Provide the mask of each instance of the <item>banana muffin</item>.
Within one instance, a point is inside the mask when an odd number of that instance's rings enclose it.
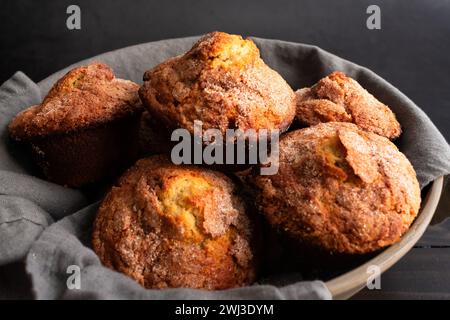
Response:
[[[387,138],[365,131],[350,123],[329,122],[288,133],[281,138],[279,151],[279,172],[274,176],[254,176],[252,182],[257,188],[257,205],[270,223],[281,231],[302,243],[334,253],[353,254],[367,253],[395,243],[406,232],[418,213],[421,201],[419,184],[414,170],[407,158]]]
[[[254,245],[254,225],[246,214],[244,203],[237,193],[236,187],[231,180],[221,173],[192,166],[174,165],[164,156],[154,156],[139,161],[122,176],[119,181],[106,196],[98,210],[93,229],[93,247],[104,265],[125,274],[147,288],[183,287],[209,289],[223,289],[251,284],[255,280],[256,264]]]
[[[401,128],[394,114],[389,107],[378,100],[361,86],[358,82],[341,72],[335,72],[318,81],[315,85],[310,88],[305,88],[301,89],[296,92],[297,118],[302,124],[313,125],[324,122],[351,122],[363,129],[380,135],[390,139],[396,139],[401,133]]]
[[[295,116],[295,95],[292,89],[278,73],[267,66],[260,57],[260,53],[254,42],[237,35],[232,35],[221,32],[212,32],[200,39],[187,53],[170,59],[158,65],[144,74],[144,83],[139,92],[144,105],[152,115],[160,119],[170,128],[186,128],[193,134],[194,120],[202,121],[204,131],[211,128],[219,129],[224,136],[227,129],[256,130],[267,129],[269,133],[276,128],[282,131],[287,129]]]
[[[138,140],[140,115],[143,109],[138,94],[139,86],[134,82],[116,78],[109,66],[98,62],[84,66],[75,68],[70,71],[53,86],[41,104],[32,106],[18,114],[9,125],[9,132],[12,139],[23,142],[30,146],[34,158],[48,180],[64,185],[76,187],[95,182],[118,173],[136,160],[139,148]]]

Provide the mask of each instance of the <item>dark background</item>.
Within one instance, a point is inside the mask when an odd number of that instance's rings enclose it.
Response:
[[[0,5],[0,84],[18,70],[22,70],[35,81],[41,80],[52,73],[70,64],[103,52],[139,43],[169,38],[197,35],[216,30],[245,35],[307,43],[316,45],[337,55],[367,67],[371,69],[396,86],[420,106],[430,117],[449,141],[450,134],[450,0],[369,0],[284,0],[280,1],[254,0],[230,0],[226,1],[196,0],[189,1],[113,0],[80,1],[72,0],[1,0]],[[358,298],[450,298],[450,244],[441,248],[415,248],[398,264],[383,276],[381,292],[363,291]],[[67,30],[66,25],[66,7],[74,3],[81,7],[81,30]],[[366,9],[371,3],[381,7],[381,30],[367,30],[366,25]],[[448,184],[437,213],[438,221],[450,214],[450,188]]]

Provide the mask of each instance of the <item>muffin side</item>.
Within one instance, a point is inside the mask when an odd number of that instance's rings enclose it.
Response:
[[[135,162],[139,154],[139,146],[137,141],[139,126],[139,113],[103,124],[63,134],[53,134],[49,136],[28,141],[34,161],[36,162],[43,174],[49,181],[68,186],[75,187],[91,184],[116,175],[120,173]]]

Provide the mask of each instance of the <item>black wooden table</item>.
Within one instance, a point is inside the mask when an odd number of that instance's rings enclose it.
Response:
[[[448,75],[450,68],[450,1],[400,0],[283,0],[279,1],[261,0],[194,1],[104,0],[65,0],[55,1],[3,0],[0,5],[0,84],[19,69],[36,81],[72,63],[97,54],[129,45],[161,39],[201,34],[214,30],[314,44],[340,56],[370,68],[396,86],[420,106],[430,117],[449,141],[450,135],[450,79]],[[363,291],[355,298],[450,298],[450,240],[444,231],[429,231],[439,239],[431,245],[421,243],[397,264],[382,276],[382,290]],[[66,8],[73,3],[81,8],[81,30],[69,30],[66,26]],[[376,2],[381,11],[381,30],[369,30],[366,26],[367,8]],[[450,215],[450,188],[447,182],[434,222],[438,222]]]

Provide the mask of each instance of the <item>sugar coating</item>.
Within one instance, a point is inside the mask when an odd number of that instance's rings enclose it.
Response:
[[[355,254],[371,252],[397,242],[408,229],[418,213],[421,201],[419,184],[414,170],[407,158],[387,138],[365,131],[350,123],[328,122],[288,133],[281,138],[280,147],[279,172],[272,176],[254,176],[253,181],[259,192],[257,200],[258,206],[272,225],[296,239],[331,252]]]
[[[220,130],[224,135],[226,129],[256,130],[263,129],[271,130],[275,129],[286,130],[295,116],[295,95],[290,87],[279,74],[267,66],[260,57],[258,47],[250,40],[245,40],[241,37],[220,32],[213,32],[202,38],[185,54],[168,60],[146,72],[144,76],[144,83],[140,90],[140,95],[144,104],[151,113],[163,121],[170,127],[178,127],[185,128],[193,132],[193,124],[196,119],[202,121],[204,129],[215,128]]]
[[[334,72],[328,76],[323,78],[310,88],[304,88],[296,91],[297,119],[302,123],[308,125],[313,125],[324,122],[350,122],[354,123],[363,129],[383,136],[392,139],[397,138],[401,133],[400,125],[396,119],[395,115],[390,108],[378,100],[361,86],[358,82],[341,72]]]
[[[9,130],[12,137],[19,140],[45,136],[58,133],[67,133],[104,123],[130,115],[141,109],[138,93],[139,86],[131,81],[115,78],[112,70],[109,66],[99,63],[95,63],[72,69],[53,86],[41,104],[32,106],[19,113],[12,121],[9,126]]]

